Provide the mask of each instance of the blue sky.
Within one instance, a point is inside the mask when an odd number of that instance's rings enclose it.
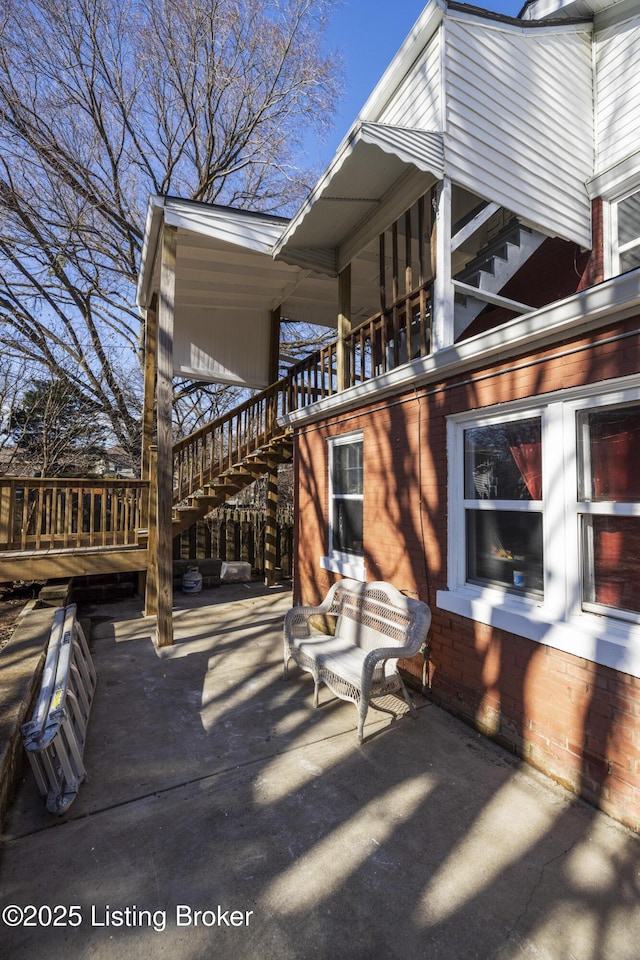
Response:
[[[327,48],[342,50],[345,61],[345,85],[344,98],[335,119],[335,127],[325,144],[316,145],[321,166],[326,166],[372,90],[426,5],[426,0],[342,0],[332,19],[327,35]],[[511,16],[517,16],[525,0],[489,0],[477,4],[485,9]]]

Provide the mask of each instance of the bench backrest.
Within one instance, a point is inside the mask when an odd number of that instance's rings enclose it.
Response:
[[[429,610],[425,603],[406,597],[390,584],[383,582],[362,583],[350,580],[341,580],[335,586],[329,613],[337,616],[335,631],[337,635],[367,651],[382,647],[405,646],[413,642],[416,653],[425,640],[430,621]]]

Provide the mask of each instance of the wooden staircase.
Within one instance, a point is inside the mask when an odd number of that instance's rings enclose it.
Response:
[[[174,504],[173,529],[174,537],[239,493],[277,465],[291,461],[293,451],[291,437],[283,435],[273,439],[261,448],[244,457],[240,462],[220,473],[199,489],[190,494],[182,501]]]
[[[173,508],[172,535],[176,536],[264,474],[274,474],[278,464],[292,460],[292,429],[282,426],[288,414],[371,379],[407,361],[405,345],[419,326],[419,354],[425,355],[429,348],[430,283],[425,282],[352,330],[342,341],[342,374],[339,370],[337,341],[332,342],[290,368],[286,376],[232,410],[175,444],[173,448]],[[147,472],[143,479],[129,480],[0,477],[0,583],[20,579],[83,576],[104,573],[147,570],[150,565],[150,479]]]

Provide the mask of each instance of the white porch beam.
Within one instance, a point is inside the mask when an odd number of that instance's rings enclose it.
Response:
[[[474,217],[452,237],[451,244],[452,253],[477,232],[476,231],[500,209],[500,204],[493,202],[486,204],[478,214]]]
[[[521,314],[526,314],[534,311],[536,308],[518,301],[515,301],[497,294],[486,291],[474,286],[458,281],[453,281],[453,287],[455,292],[494,305],[504,307],[514,312]]]

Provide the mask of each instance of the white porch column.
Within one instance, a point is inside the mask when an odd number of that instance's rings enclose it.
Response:
[[[344,339],[351,331],[351,264],[349,263],[340,273],[338,277],[338,301],[339,299],[337,358],[337,383],[339,391],[347,389],[350,385],[349,353]]]
[[[451,181],[445,177],[437,186],[435,194],[435,221],[431,240],[433,257],[435,240],[435,251],[432,323],[432,352],[454,343],[454,295],[451,270],[451,233],[452,229],[451,208]]]

